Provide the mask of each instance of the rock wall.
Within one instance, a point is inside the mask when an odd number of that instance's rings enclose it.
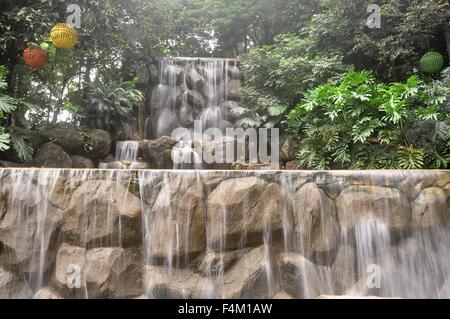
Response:
[[[450,202],[450,171],[353,172],[153,171],[131,171],[0,169],[0,297],[7,298],[314,298],[325,295],[375,296],[413,298],[450,298],[450,229],[449,224]],[[379,286],[368,285],[373,271],[379,271]]]

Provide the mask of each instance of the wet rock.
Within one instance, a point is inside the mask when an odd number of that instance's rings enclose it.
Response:
[[[300,166],[300,164],[298,160],[295,160],[287,162],[285,166],[285,170],[298,170]]]
[[[87,289],[91,298],[100,298],[114,295],[116,291],[118,291],[120,283],[119,280],[120,274],[125,271],[123,259],[124,259],[124,250],[121,248],[96,248],[88,251],[86,257],[86,261],[87,263],[85,276]]]
[[[412,219],[413,217],[412,226],[415,227],[422,227],[424,228],[436,226],[443,226],[447,224],[449,215],[449,208],[447,205],[447,194],[443,189],[436,187],[426,188],[417,196],[412,205]]]
[[[277,184],[269,184],[260,178],[254,177],[241,178],[231,179],[223,182],[208,196],[207,205],[208,217],[207,234],[209,242],[213,243],[214,247],[226,247],[227,250],[238,249],[243,241],[250,246],[262,243],[264,232],[273,234],[276,240],[278,234],[282,232],[282,221],[281,214],[287,210],[286,198]]]
[[[184,76],[184,72],[183,68],[178,65],[174,64],[172,65],[168,65],[163,69],[162,80],[163,84],[170,84],[181,85],[183,82]]]
[[[110,182],[102,180],[88,180],[73,192],[68,207],[64,213],[64,217],[63,232],[65,240],[69,243],[74,245],[103,246],[120,243],[125,246],[138,245],[141,243],[140,228],[141,230],[141,204],[138,198],[117,182]]]
[[[56,263],[54,279],[53,280],[55,285],[59,290],[64,292],[67,297],[81,291],[76,291],[82,288],[85,281],[85,277],[86,255],[87,251],[85,248],[73,246],[64,243],[59,247],[56,259]],[[80,276],[78,278],[74,277],[78,275]]]
[[[280,271],[281,283],[283,290],[296,298],[303,298],[307,299],[311,298],[315,298],[322,294],[333,292],[330,270],[329,268],[316,265],[307,259],[300,255],[295,253],[281,253],[277,258],[277,263]]]
[[[238,258],[249,251],[249,249],[245,249],[242,251],[220,252],[216,252],[212,251],[206,253],[199,264],[195,269],[203,276],[216,276],[227,271],[234,265]]]
[[[149,69],[147,65],[143,65],[137,68],[137,87],[140,89],[144,89],[150,84],[151,78],[151,74]]]
[[[339,242],[339,228],[334,201],[328,197],[325,193],[313,183],[307,183],[300,188],[296,193],[293,199],[293,208],[294,234],[296,238],[295,249],[301,249],[302,253],[306,256],[330,254],[335,250]]]
[[[182,127],[188,128],[193,126],[194,122],[194,111],[192,107],[188,104],[185,104],[181,106],[179,112],[179,120]]]
[[[410,197],[413,201],[423,189],[430,187],[434,184],[436,180],[436,176],[432,173],[433,174],[422,174],[418,175],[414,174],[408,177],[403,181],[399,184],[399,188],[405,195]]]
[[[274,264],[273,260],[274,252],[270,249],[264,246],[260,246],[243,255],[241,258],[224,276],[223,297],[226,299],[250,299],[263,299],[272,298],[278,287],[276,287],[277,280],[275,272],[271,272],[273,268]]]
[[[28,286],[25,281],[20,280],[15,274],[7,270],[0,267],[0,299],[23,299],[30,298],[32,295],[31,289]]]
[[[173,94],[171,96],[171,91],[169,86],[160,84],[161,85],[156,85],[153,89],[151,96],[151,105],[150,103],[151,108],[146,111],[150,114],[162,110],[165,106],[169,105],[173,105],[175,102]]]
[[[73,168],[88,169],[96,168],[93,162],[89,159],[88,158],[76,155],[71,155],[72,162],[73,164]]]
[[[147,227],[147,231],[149,238],[150,251],[153,257],[158,259],[177,258],[183,259],[201,252],[205,249],[206,245],[205,225],[206,219],[205,203],[203,185],[195,176],[179,176],[173,175],[166,186],[162,187],[150,211],[146,213]]]
[[[145,161],[149,163],[152,168],[159,169],[173,169],[172,150],[175,145],[176,145],[176,141],[166,135],[156,140],[146,141],[143,142],[143,149],[144,157]]]
[[[289,137],[284,138],[280,146],[280,161],[283,162],[288,162],[296,159],[296,152],[295,141],[293,137],[291,136],[287,136]]]
[[[187,96],[185,97],[188,103],[193,106],[196,111],[196,115],[197,114],[203,109],[206,107],[206,102],[204,98],[199,92],[191,90],[190,90],[184,93]]]
[[[282,291],[275,295],[273,299],[280,299],[284,300],[295,299],[295,298],[286,292]]]
[[[209,294],[212,289],[212,282],[208,279],[185,269],[170,269],[163,267],[147,266],[145,267],[144,282],[144,287],[146,295],[152,298],[159,299],[197,299],[210,297]]]
[[[188,87],[192,90],[201,90],[202,86],[204,82],[204,79],[196,69],[196,68],[191,67],[193,68],[190,68],[186,78]]]
[[[357,280],[357,276],[358,272],[357,267],[357,258],[356,251],[354,247],[350,245],[342,245],[340,246],[333,264],[331,267],[331,272],[335,289],[338,294],[342,293],[354,286]]]
[[[212,140],[208,141],[206,140],[202,141],[203,156],[206,168],[208,169],[223,170],[227,170],[231,169],[234,162],[240,162],[245,163],[245,154],[238,154],[236,151],[233,156],[228,153],[227,149],[243,149],[247,154],[247,147],[242,140],[237,140],[231,137],[226,136],[221,138],[216,138]],[[229,157],[232,157],[232,161],[228,161]]]
[[[51,288],[47,287],[41,289],[35,294],[33,299],[39,299],[43,300],[50,299],[64,299],[64,298]]]
[[[239,112],[235,112],[239,109],[240,105],[239,102],[235,101],[228,100],[223,103],[221,107],[225,112],[227,121],[233,122],[237,120],[241,117],[241,113],[240,115]]]
[[[112,143],[113,143],[111,134],[108,132],[103,130],[97,129],[89,133],[87,138],[87,142],[90,146],[83,151],[81,155],[85,156],[94,161],[97,161],[101,159],[106,157],[110,152],[112,148]]]
[[[72,168],[73,165],[71,157],[60,147],[53,143],[49,143],[42,145],[34,157],[31,165],[38,167],[55,168]]]
[[[409,228],[411,224],[411,208],[408,199],[401,194],[397,189],[374,186],[351,186],[343,191],[338,197],[336,201],[339,221],[342,229],[347,230],[351,228],[361,220],[369,218],[384,223],[389,226],[392,231],[401,231]]]
[[[41,248],[45,254],[44,258],[45,262],[42,266],[43,270],[47,269],[52,265],[56,251],[54,236],[57,235],[62,223],[62,211],[47,202],[48,200],[39,187],[33,184],[29,184],[27,188],[12,182],[6,184],[0,185],[0,245],[2,252],[0,255],[0,265],[17,266],[23,271],[33,273],[38,271],[40,267],[39,263]]]

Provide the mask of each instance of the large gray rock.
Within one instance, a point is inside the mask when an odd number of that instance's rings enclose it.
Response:
[[[282,217],[283,212],[287,210],[286,198],[278,184],[270,184],[259,178],[254,177],[231,179],[223,182],[208,196],[207,205],[208,217],[207,232],[208,240],[215,248],[224,247],[228,250],[238,249],[242,243],[246,243],[248,246],[257,245],[263,242],[263,235],[273,234],[276,241],[277,235],[281,233],[283,228]]]
[[[54,237],[58,232],[62,223],[62,211],[48,202],[47,194],[43,194],[40,187],[32,183],[22,185],[16,181],[8,180],[5,184],[0,185],[0,247],[2,247],[0,255],[0,265],[13,266],[18,266],[22,271],[32,273],[49,268],[53,263],[54,257],[56,250]],[[42,257],[45,262],[41,267],[39,261]],[[25,175],[24,178],[29,177]]]
[[[73,168],[88,169],[96,168],[93,162],[88,158],[76,155],[71,155],[72,162],[73,164]]]
[[[33,159],[32,165],[37,167],[56,168],[72,168],[73,163],[71,157],[59,146],[53,143],[48,143],[41,146],[36,154]]]
[[[214,297],[210,295],[213,290],[213,284],[210,280],[192,272],[186,269],[169,269],[165,267],[146,266],[144,273],[144,289],[147,296],[157,299],[196,299]]]
[[[357,264],[357,256],[355,247],[346,244],[340,246],[335,259],[331,267],[331,271],[335,292],[339,294],[343,293],[347,290],[354,286],[357,280],[358,273]]]
[[[272,298],[278,289],[276,286],[277,281],[277,273],[273,271],[274,267],[274,252],[269,248],[264,246],[260,246],[243,255],[239,261],[224,275],[222,297],[226,299],[263,299]]]
[[[188,103],[193,106],[196,111],[196,114],[199,114],[202,109],[206,107],[206,102],[203,96],[197,91],[190,90],[184,93],[185,97]]]
[[[144,160],[149,163],[152,168],[159,169],[173,169],[172,150],[175,145],[176,145],[176,141],[166,135],[156,140],[144,141],[142,145]]]
[[[329,254],[335,250],[339,242],[339,226],[336,214],[335,202],[327,196],[324,191],[319,188],[315,183],[307,183],[298,190],[293,198],[293,212],[295,243],[295,249],[300,249],[302,253],[306,256]]]
[[[291,295],[297,298],[304,298],[306,299],[315,298],[322,294],[333,293],[333,289],[331,279],[331,273],[329,268],[316,265],[309,260],[298,254],[294,253],[282,253],[276,258],[280,273],[282,289]]]
[[[102,180],[88,180],[73,192],[67,208],[64,213],[63,235],[66,241],[73,245],[83,246],[86,244],[90,246],[108,246],[112,244],[128,246],[139,245],[141,242],[141,202],[138,198],[117,182],[110,182]]]
[[[7,270],[0,267],[0,299],[26,299],[32,297],[32,292],[25,281],[21,280],[13,273]]]
[[[197,68],[191,67],[193,68],[190,68],[186,79],[188,87],[192,90],[201,90],[202,86],[204,82],[204,78],[202,76],[196,69]]]
[[[33,299],[47,300],[50,299],[64,299],[63,297],[59,295],[56,291],[51,288],[47,287],[41,289],[35,294]]]
[[[447,194],[443,189],[436,187],[429,188],[422,190],[412,204],[412,219],[413,217],[412,226],[415,227],[420,227],[424,228],[436,226],[445,226],[448,222],[449,212],[449,208],[447,204]]]
[[[76,289],[81,289],[85,282],[85,277],[86,255],[87,251],[85,248],[73,246],[64,243],[59,247],[56,259],[55,273],[53,280],[56,287],[66,295],[69,296],[81,292]],[[79,279],[74,277],[79,274]]]
[[[337,209],[341,229],[347,230],[353,227],[363,219],[374,219],[389,226],[392,231],[400,231],[408,229],[411,224],[411,208],[408,200],[398,189],[375,186],[351,186],[343,191],[336,199]]]
[[[150,211],[146,213],[146,228],[148,248],[153,258],[166,260],[173,258],[179,258],[183,261],[191,256],[198,254],[204,250],[206,246],[206,240],[205,229],[206,217],[204,192],[202,183],[194,176],[171,176],[168,184],[162,187]]]
[[[82,132],[78,130],[61,128],[55,128],[47,131],[43,131],[42,134],[55,144],[56,144],[62,148],[69,154],[81,154],[83,147],[83,142],[84,140]]]
[[[81,155],[85,156],[94,161],[97,161],[106,157],[110,152],[112,148],[113,139],[110,133],[103,130],[98,129],[90,132],[87,137],[87,141],[86,142],[90,145],[86,145]]]

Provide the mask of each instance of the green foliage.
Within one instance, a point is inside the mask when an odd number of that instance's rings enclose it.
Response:
[[[360,72],[350,71],[336,84],[325,84],[308,91],[303,100],[289,115],[288,123],[292,130],[297,132],[300,142],[299,160],[307,168],[317,169],[340,168],[401,168],[405,169],[429,167],[436,168],[446,168],[450,159],[448,139],[450,112],[445,108],[450,98],[450,88],[439,81],[435,81],[430,84],[424,84],[417,76],[412,76],[404,83],[378,84],[371,73],[364,71]]]
[[[131,116],[133,111],[133,107],[138,105],[142,101],[143,97],[142,93],[134,88],[134,82],[124,82],[120,83],[112,82],[105,83],[100,81],[89,86],[86,100],[84,101],[82,109],[91,128],[96,128],[103,129],[114,132],[120,128],[123,122]]]

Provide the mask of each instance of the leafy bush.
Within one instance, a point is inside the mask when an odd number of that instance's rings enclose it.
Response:
[[[86,100],[84,101],[82,109],[85,114],[86,119],[90,128],[95,128],[107,130],[115,133],[122,125],[132,115],[134,106],[138,105],[143,98],[142,93],[134,88],[136,83],[130,81],[119,83],[113,81],[106,83],[99,81],[89,86]]]
[[[336,84],[325,84],[308,91],[302,101],[288,116],[288,124],[291,132],[299,137],[300,150],[298,156],[302,166],[312,169],[347,168],[357,169],[364,168],[372,169],[391,168],[413,169],[426,167],[433,168],[446,168],[450,160],[449,135],[450,115],[448,105],[450,98],[450,89],[444,82],[436,81],[426,85],[416,76],[412,76],[404,83],[378,84],[370,72],[360,72],[350,71]]]

